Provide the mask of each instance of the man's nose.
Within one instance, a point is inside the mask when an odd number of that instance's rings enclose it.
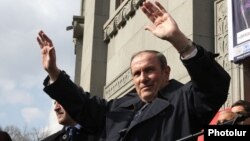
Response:
[[[148,81],[148,77],[147,73],[143,72],[142,72],[140,76],[140,78],[141,82],[145,82]]]
[[[60,105],[56,104],[55,103],[54,111],[58,111],[60,109]]]

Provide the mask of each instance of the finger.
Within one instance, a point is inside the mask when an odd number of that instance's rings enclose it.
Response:
[[[49,46],[53,46],[53,44],[50,38],[45,34],[43,34],[44,39],[45,39]]]
[[[146,5],[146,2],[143,2],[143,6],[142,4],[141,9],[142,10],[145,15],[146,13],[146,15],[148,18],[151,14]]]
[[[43,33],[42,29],[41,32],[40,30],[38,34],[40,38],[41,37],[42,37],[44,33]]]
[[[155,5],[150,2],[145,2],[143,7],[146,9],[149,16],[148,16],[151,20],[153,22],[159,17],[163,16],[164,13],[161,11],[163,10],[161,10]]]
[[[162,13],[167,13],[167,12],[163,6],[157,1],[155,1],[155,3],[158,7]]]
[[[141,8],[143,12],[143,14],[144,12],[146,16],[153,22],[155,21],[155,16],[148,11],[145,7],[141,7]]]
[[[43,44],[40,38],[38,37],[37,36],[37,40],[40,46],[40,48],[43,48]]]
[[[147,7],[147,9],[150,13],[154,14],[152,13],[158,13],[156,12],[160,11],[156,6],[149,1],[145,3],[145,7]]]
[[[53,44],[50,38],[41,30],[39,33],[39,35],[41,39],[41,43],[44,45],[53,46]]]
[[[145,30],[147,30],[151,32],[155,29],[155,26],[153,25],[147,25],[145,28]]]
[[[41,30],[38,34],[40,38],[40,40],[42,43],[42,45],[45,40],[44,37],[44,32]]]

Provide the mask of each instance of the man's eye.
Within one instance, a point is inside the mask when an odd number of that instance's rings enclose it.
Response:
[[[135,77],[139,76],[139,73],[137,72],[136,71],[133,75],[133,77]]]

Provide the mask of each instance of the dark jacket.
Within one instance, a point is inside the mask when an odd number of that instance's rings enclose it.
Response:
[[[69,137],[66,132],[65,127],[63,129],[49,136],[42,140],[43,141],[69,141]],[[78,134],[75,136],[73,141],[87,141],[88,137],[87,133],[83,130],[80,130],[79,134]]]
[[[98,132],[103,131],[102,138],[108,141],[119,141],[123,140],[128,141],[173,141],[197,132],[203,128],[203,125],[207,125],[215,114],[224,103],[226,101],[230,82],[230,77],[226,72],[214,59],[214,54],[208,52],[198,46],[198,52],[196,56],[191,59],[183,61],[184,64],[191,78],[191,81],[184,85],[175,80],[170,80],[170,84],[160,91],[157,98],[145,108],[141,115],[137,118],[134,116],[141,107],[142,103],[137,94],[128,94],[122,98],[109,101],[96,97],[91,97],[89,93],[85,92],[72,82],[66,74],[62,72],[54,83],[44,88],[45,91],[50,97],[59,101],[72,117],[83,126],[93,132]],[[44,84],[47,84],[48,80],[47,77]]]

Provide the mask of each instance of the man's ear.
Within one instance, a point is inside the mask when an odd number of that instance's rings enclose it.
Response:
[[[169,66],[166,66],[164,70],[164,73],[167,79],[168,81],[169,79],[169,77],[171,69]]]
[[[169,76],[171,70],[172,69],[168,66],[167,65],[166,70]]]

